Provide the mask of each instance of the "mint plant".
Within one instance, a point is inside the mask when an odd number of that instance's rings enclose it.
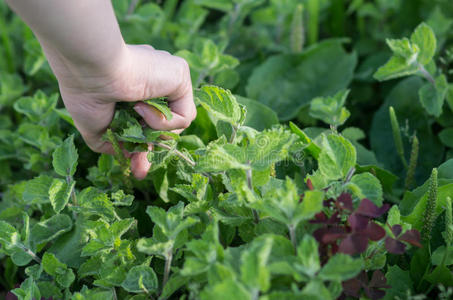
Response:
[[[114,147],[114,155],[92,153],[84,144],[70,116],[61,103],[54,77],[32,32],[1,2],[0,12],[0,299],[131,299],[408,299],[417,298],[447,299],[451,296],[453,257],[452,195],[453,191],[452,109],[453,105],[451,35],[453,10],[450,1],[306,1],[220,0],[112,1],[113,5],[125,40],[134,44],[149,44],[185,58],[190,65],[198,118],[180,135],[147,127],[133,108],[134,103],[117,103],[115,115],[103,139]],[[152,165],[148,176],[140,182],[132,177],[127,152],[149,151],[148,158]],[[165,97],[143,101],[169,120],[173,117]]]

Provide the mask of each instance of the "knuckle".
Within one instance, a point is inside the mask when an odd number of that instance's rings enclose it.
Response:
[[[187,118],[185,118],[182,122],[182,128],[184,128],[185,129],[189,127],[192,121],[191,119]]]

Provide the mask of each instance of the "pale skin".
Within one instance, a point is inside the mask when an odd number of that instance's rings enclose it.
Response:
[[[102,136],[111,122],[115,111],[115,103],[124,101],[137,102],[134,108],[150,128],[158,130],[170,130],[178,133],[189,126],[196,116],[196,109],[193,98],[189,67],[185,61],[164,51],[159,51],[148,45],[127,45],[123,39],[110,0],[5,0],[9,5],[27,24],[33,31],[40,43],[53,71],[57,78],[62,98],[84,140],[93,151],[112,154],[113,150],[110,144],[102,140]],[[139,179],[146,177],[150,164],[147,159],[147,153],[130,153],[131,168],[135,177]],[[173,117],[171,121],[166,120],[160,112],[140,101],[167,95]]]

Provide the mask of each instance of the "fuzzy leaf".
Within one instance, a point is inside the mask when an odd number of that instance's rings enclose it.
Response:
[[[35,245],[53,240],[64,233],[69,231],[72,227],[72,221],[70,217],[64,214],[59,214],[53,216],[46,220],[35,224],[31,230],[31,240]]]
[[[126,291],[134,293],[152,293],[158,290],[158,283],[157,276],[153,269],[148,266],[142,265],[140,266],[136,266],[130,269],[126,276],[126,278],[121,285]]]
[[[53,166],[56,173],[64,177],[69,176],[73,176],[75,173],[78,161],[78,154],[74,144],[74,135],[69,136],[60,146],[56,148],[53,154]]]
[[[49,197],[51,204],[53,208],[56,213],[60,213],[65,207],[69,201],[72,192],[73,192],[75,185],[75,181],[71,181],[71,183],[69,186],[64,180],[58,179],[54,179],[48,193],[49,193]]]
[[[344,107],[346,99],[349,93],[349,90],[341,90],[333,96],[325,97],[317,97],[311,101],[310,110],[310,115],[314,118],[318,119],[330,125],[337,126],[343,125],[350,115],[350,112]]]
[[[322,145],[322,150],[318,159],[319,169],[324,176],[332,180],[335,180],[343,178],[348,174],[349,170],[355,166],[356,162],[356,151],[353,145],[346,139],[338,135],[332,135],[323,136]]]

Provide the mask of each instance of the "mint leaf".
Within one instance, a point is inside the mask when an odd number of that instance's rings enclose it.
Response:
[[[430,26],[425,23],[421,23],[414,31],[411,37],[411,42],[416,45],[417,45],[419,49],[419,53],[417,59],[418,62],[423,65],[427,65],[432,59],[434,55],[436,50],[437,44],[436,38],[434,33]]]
[[[322,141],[322,150],[318,158],[319,168],[320,172],[326,177],[332,180],[335,180],[343,178],[348,174],[349,170],[355,166],[356,162],[356,151],[353,145],[347,140],[341,136],[332,134],[327,136],[324,135]]]
[[[172,120],[173,116],[173,115],[169,107],[165,97],[160,97],[162,98],[156,98],[148,100],[143,101],[148,105],[152,106],[162,113],[168,121]]]
[[[152,293],[158,290],[158,282],[156,274],[153,269],[148,266],[141,265],[143,266],[136,266],[131,268],[127,274],[125,279],[121,285],[126,291],[134,293]]]
[[[439,75],[435,80],[434,85],[429,82],[423,85],[419,90],[419,94],[420,100],[423,106],[430,115],[437,117],[439,117],[443,111],[442,109],[449,87],[445,75]]]
[[[314,118],[318,119],[330,125],[337,126],[343,125],[345,121],[350,117],[350,113],[344,106],[347,97],[349,93],[349,90],[343,90],[338,92],[338,93],[331,97],[317,97],[311,101],[310,110],[310,115]]]
[[[36,245],[53,240],[59,236],[72,229],[72,222],[70,217],[64,214],[55,215],[44,221],[36,223],[31,230],[31,241]]]
[[[330,258],[326,265],[322,269],[319,274],[319,277],[324,280],[339,281],[337,282],[344,281],[350,279],[354,277],[361,271],[362,267],[362,263],[361,259],[355,259],[348,255],[344,254],[337,254]]]
[[[72,192],[73,192],[75,185],[75,181],[71,181],[68,185],[65,180],[59,179],[54,179],[50,188],[48,192],[51,205],[56,213],[60,213],[65,207],[69,201]]]
[[[204,108],[218,120],[221,120],[229,123],[235,127],[239,126],[242,118],[242,111],[240,106],[235,98],[230,91],[214,86],[204,86],[194,92],[198,101]]]
[[[75,147],[74,142],[74,135],[71,135],[58,147],[55,150],[53,154],[53,161],[52,161],[54,169],[56,173],[62,176],[72,176],[75,174],[78,161],[78,153]]]

